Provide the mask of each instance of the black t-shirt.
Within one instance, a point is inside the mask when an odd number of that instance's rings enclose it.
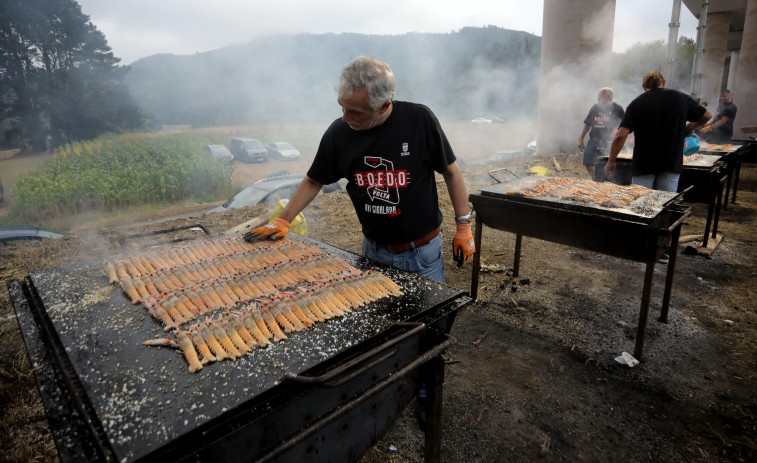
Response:
[[[594,104],[583,122],[590,127],[590,138],[601,145],[609,143],[610,139],[610,135],[613,129],[617,128],[624,115],[624,109],[618,104],[614,102],[607,107],[603,107],[598,104]]]
[[[392,112],[384,123],[371,129],[358,131],[352,129],[340,119],[335,120],[324,133],[314,160],[307,175],[319,183],[328,184],[345,177],[348,181],[347,190],[362,226],[363,234],[374,241],[389,244],[407,243],[424,236],[441,224],[442,217],[438,204],[435,173],[445,173],[456,158],[436,117],[427,106],[394,100]]]
[[[682,173],[683,149],[686,121],[699,121],[707,110],[688,95],[672,89],[659,88],[647,91],[637,97],[628,106],[619,127],[625,127],[631,132],[635,133],[635,142],[632,165],[632,175],[655,174],[666,171]]]
[[[716,123],[724,117],[729,119],[721,125],[713,129],[711,134],[708,140],[718,142],[727,142],[731,141],[733,134],[733,126],[737,111],[736,105],[732,103],[720,103],[715,118],[712,123]]]

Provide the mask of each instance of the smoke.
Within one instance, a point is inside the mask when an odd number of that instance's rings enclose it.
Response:
[[[212,52],[180,57],[166,55],[156,56],[134,63],[128,78],[129,85],[138,100],[151,110],[157,124],[190,124],[196,127],[238,125],[254,123],[316,123],[325,125],[341,115],[335,88],[343,65],[360,55],[374,56],[389,62],[398,80],[396,99],[425,104],[443,120],[468,122],[475,117],[511,119],[535,117],[540,39],[530,34],[490,27],[486,28],[468,28],[451,34],[426,34],[414,33],[391,36],[372,36],[361,34],[284,35],[261,37],[247,44],[228,47]]]
[[[539,112],[537,148],[540,153],[563,151],[573,153],[577,151],[576,141],[582,130],[584,118],[593,104],[597,101],[596,96],[599,89],[610,85],[610,74],[615,7],[615,1],[609,2],[585,2],[583,10],[556,2],[545,4],[539,95]]]

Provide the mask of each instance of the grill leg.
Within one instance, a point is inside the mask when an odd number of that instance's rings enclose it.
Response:
[[[513,269],[513,277],[519,276],[519,269],[521,253],[522,239],[522,234],[516,234],[515,251]]]
[[[725,195],[725,200],[723,204],[723,208],[727,210],[731,190],[731,186],[733,177],[735,173],[735,166],[730,164],[727,167],[727,175]]]
[[[675,266],[678,254],[677,250],[681,228],[680,226],[673,230],[670,248],[671,248],[668,265],[661,311],[659,321],[667,324],[668,312],[670,303]]]
[[[475,300],[477,297],[480,268],[480,257],[482,242],[482,232],[483,224],[481,220],[477,218],[476,221],[475,235],[474,240],[476,248],[473,258],[472,265],[472,274],[470,296]]]
[[[733,190],[732,201],[731,201],[734,205],[736,202],[736,196],[738,187],[741,165],[741,161],[737,161],[737,163],[734,169],[734,179]],[[726,198],[726,205],[728,201],[728,198]]]
[[[425,370],[428,371],[427,380],[426,419],[424,459],[425,463],[437,463],[441,461],[442,401],[442,393],[444,378],[444,361],[441,354],[433,359],[427,365]]]
[[[702,245],[703,247],[707,247],[715,207],[716,203],[716,198],[718,195],[714,194],[710,194],[708,205],[708,211],[707,215],[704,235]],[[719,201],[718,204],[719,207]]]
[[[717,196],[717,202],[716,206],[714,219],[712,233],[712,237],[714,240],[717,236],[717,232],[719,221],[720,212],[722,205],[724,183],[724,179],[722,178],[716,182]]]
[[[637,334],[634,357],[640,361],[643,351],[644,338],[648,315],[649,305],[651,297],[651,288],[654,274],[655,260],[647,262],[646,267],[639,319],[637,330]]]

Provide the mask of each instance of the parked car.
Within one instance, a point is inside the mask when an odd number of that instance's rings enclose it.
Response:
[[[299,174],[297,175],[276,175],[256,182],[248,186],[234,196],[222,205],[208,211],[208,213],[220,212],[251,205],[255,205],[263,203],[269,208],[275,207],[277,195],[280,199],[289,199],[297,188],[305,175]],[[330,193],[334,191],[342,189],[342,185],[337,182],[327,185],[322,188],[323,193]]]
[[[233,161],[233,155],[224,145],[220,144],[215,144],[213,145],[206,145],[204,148],[207,154],[220,161],[231,162]]]
[[[272,142],[265,146],[269,155],[277,159],[282,160],[294,161],[300,159],[300,152],[294,147],[290,144],[286,142]]]
[[[247,163],[258,162],[266,162],[268,159],[268,152],[266,148],[260,140],[252,138],[231,138],[230,150],[233,155],[234,159]]]
[[[48,230],[39,227],[27,225],[16,225],[12,226],[4,226],[0,227],[0,245],[10,245],[20,241],[38,241],[47,238],[59,238],[64,236],[63,234]]]
[[[475,125],[486,124],[491,124],[492,122],[490,119],[484,118],[479,117],[472,120],[471,123]]]

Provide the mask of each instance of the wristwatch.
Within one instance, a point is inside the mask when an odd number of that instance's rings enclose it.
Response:
[[[456,216],[455,218],[455,222],[458,223],[471,223],[472,221],[472,212],[468,214],[463,216]]]

